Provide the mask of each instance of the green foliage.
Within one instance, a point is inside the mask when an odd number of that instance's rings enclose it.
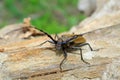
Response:
[[[4,1],[5,5],[5,6],[7,9],[11,14],[12,15],[16,17],[21,17],[23,15],[21,13],[14,4],[14,0],[4,0],[5,2]]]
[[[58,33],[68,30],[74,25],[78,24],[78,22],[79,22],[85,18],[85,16],[79,13],[78,9],[77,11],[77,5],[76,7],[78,0],[70,0],[72,1],[68,0],[4,0],[5,8],[7,9],[9,14],[12,14],[10,15],[14,17],[12,18],[16,18],[16,20],[21,21],[23,18],[28,17],[32,17],[32,21],[31,21],[33,25],[40,29],[42,29],[50,33]]]

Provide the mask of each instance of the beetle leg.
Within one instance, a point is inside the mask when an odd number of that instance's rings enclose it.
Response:
[[[94,51],[90,45],[89,43],[83,43],[79,45],[79,47],[83,46],[88,45],[91,51]]]
[[[89,64],[91,63],[86,62],[83,57],[82,50],[83,49],[79,48],[80,49],[80,53],[81,59],[84,63]]]
[[[93,49],[90,45],[89,43],[85,43],[86,46],[87,44],[92,52],[93,50]]]
[[[80,47],[72,47],[72,49],[75,49],[80,50],[80,56],[82,61],[87,64],[91,64],[87,62],[86,62],[83,57],[82,50]]]
[[[56,33],[54,38],[55,40],[59,38],[57,34]]]
[[[62,71],[62,65],[63,63],[66,59],[67,58],[67,54],[65,50],[63,48],[64,56],[64,57],[60,64],[60,71]]]
[[[54,44],[56,43],[53,42],[48,40],[46,41],[45,41],[38,46],[41,46],[46,43],[48,42]]]

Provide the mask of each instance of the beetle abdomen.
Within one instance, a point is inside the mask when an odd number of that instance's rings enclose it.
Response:
[[[75,38],[73,42],[77,44],[81,43],[85,43],[86,41],[86,39],[82,36],[77,37],[76,40]]]

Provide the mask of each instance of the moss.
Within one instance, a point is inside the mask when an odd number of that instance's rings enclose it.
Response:
[[[79,22],[85,18],[85,16],[79,13],[78,9],[77,11],[77,5],[76,7],[78,0],[70,0],[72,1],[68,0],[5,0],[4,2],[5,6],[5,10],[6,8],[9,15],[13,17],[9,17],[8,15],[8,19],[12,19],[10,18],[17,20],[14,22],[19,22],[23,20],[23,18],[28,17],[32,17],[32,21],[31,21],[34,26],[36,26],[41,29],[45,30],[50,33],[58,33],[68,30],[74,25],[78,24]],[[8,23],[10,22],[5,22]]]

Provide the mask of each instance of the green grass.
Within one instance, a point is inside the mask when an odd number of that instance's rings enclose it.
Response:
[[[31,23],[35,26],[40,29],[42,29],[52,34],[53,33],[58,33],[69,30],[72,26],[76,25],[82,20],[86,17],[78,12],[80,11],[77,10],[77,4],[78,0],[70,0],[72,1],[68,0],[4,0],[5,8],[5,10],[6,8],[11,17],[9,18],[15,18],[16,22],[20,22],[24,19],[22,18],[28,17],[32,17],[32,19]]]

